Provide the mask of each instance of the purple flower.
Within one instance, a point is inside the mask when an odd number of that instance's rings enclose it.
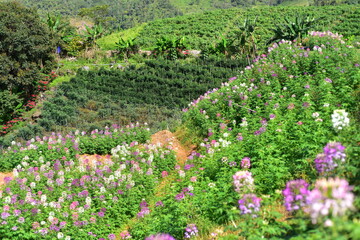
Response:
[[[254,214],[260,210],[260,206],[261,198],[259,198],[254,194],[244,194],[242,198],[238,201],[239,205],[239,208],[242,215],[248,214],[252,214],[253,217],[255,217],[258,215]]]
[[[178,201],[180,201],[185,198],[185,196],[183,192],[180,193],[175,196],[175,199]]]
[[[160,233],[161,234],[152,235],[146,238],[145,240],[176,240],[175,238],[168,234]]]
[[[332,83],[332,80],[329,78],[325,78],[325,81],[329,83]]]
[[[306,203],[306,199],[309,193],[308,187],[309,185],[306,181],[302,179],[297,179],[299,180],[294,180],[290,181],[286,184],[286,188],[283,190],[284,202],[287,211],[293,211],[300,210],[300,208],[305,206]]]
[[[48,233],[48,229],[47,228],[43,228],[40,230],[40,234],[44,236],[45,235]]]
[[[337,167],[340,162],[345,162],[345,160],[346,154],[344,153],[345,147],[340,144],[342,143],[336,142],[330,142],[325,146],[323,150],[324,150],[323,153],[318,154],[315,160],[314,159],[316,170],[320,173],[328,172],[332,171]]]
[[[328,217],[333,216],[333,217],[342,216],[349,210],[354,209],[353,204],[354,198],[354,194],[351,192],[352,188],[346,180],[337,178],[331,178],[327,179],[318,179],[315,184],[315,189],[310,192],[307,199],[309,208],[307,209],[310,214],[313,223],[317,223],[319,220],[322,221],[329,220]]]
[[[109,234],[108,237],[109,240],[115,240],[116,238],[115,234]]]
[[[160,206],[164,206],[163,202],[161,201],[157,201],[159,202],[156,202],[155,206],[157,207]]]
[[[252,173],[248,171],[237,171],[233,176],[233,182],[235,189],[236,192],[240,193],[248,191],[252,191],[254,188],[254,180],[252,176]]]
[[[100,217],[104,217],[105,213],[104,215],[104,212],[100,212],[102,211],[98,212],[98,216]]]
[[[13,226],[12,229],[14,231],[15,231],[19,228],[17,226]]]
[[[20,217],[20,219],[19,217],[17,221],[20,223],[24,223],[25,222],[25,218],[24,217]]]
[[[191,238],[193,236],[197,236],[198,234],[198,230],[195,224],[188,224],[186,228],[185,227],[185,231],[184,238]]]
[[[251,165],[250,158],[248,157],[244,157],[241,161],[241,168],[245,169],[249,169]]]
[[[7,212],[2,212],[1,214],[1,218],[3,219],[7,219],[10,215],[11,217],[11,214]]]

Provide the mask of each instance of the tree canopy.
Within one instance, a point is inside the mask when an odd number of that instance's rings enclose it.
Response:
[[[13,96],[8,95],[15,95],[24,100],[27,96],[33,92],[37,82],[41,79],[41,72],[50,68],[53,61],[53,52],[55,48],[48,29],[41,21],[36,12],[30,9],[26,8],[15,2],[9,3],[0,3],[0,92],[3,99],[8,99],[17,104],[17,101],[13,101]],[[13,113],[11,108],[13,104],[3,104],[10,108],[0,108],[0,123],[8,119],[7,115]]]

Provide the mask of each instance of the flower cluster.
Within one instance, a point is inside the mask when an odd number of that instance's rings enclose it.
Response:
[[[306,206],[306,199],[309,193],[308,187],[309,185],[306,181],[302,179],[297,179],[299,180],[293,180],[289,181],[286,185],[286,187],[283,191],[285,206],[287,211],[294,211],[299,210],[303,207]]]
[[[333,114],[331,115],[332,119],[333,126],[335,130],[341,130],[346,127],[349,126],[350,120],[348,117],[348,113],[344,110],[334,110]]]
[[[248,191],[253,191],[254,187],[254,180],[252,176],[252,173],[248,171],[237,171],[233,176],[233,182],[235,189],[236,192],[241,193]]]
[[[345,147],[340,144],[342,143],[336,142],[329,142],[324,148],[324,149],[323,153],[318,154],[315,160],[314,159],[316,170],[320,173],[328,172],[332,171],[337,167],[339,162],[345,162],[345,160],[346,154],[344,153]]]
[[[161,174],[161,166],[156,166],[155,163],[176,159],[170,150],[149,144],[144,144],[140,150],[135,143],[125,144],[112,150],[116,157],[104,156],[98,156],[93,162],[88,159],[80,160],[80,150],[70,146],[77,144],[78,132],[74,135],[64,136],[54,134],[49,137],[30,140],[24,147],[20,144],[14,142],[11,149],[7,149],[11,154],[15,148],[22,156],[27,153],[40,153],[36,149],[44,150],[44,155],[37,158],[23,157],[19,166],[13,170],[13,179],[4,179],[8,184],[4,191],[0,191],[0,215],[2,219],[1,231],[13,227],[17,234],[21,234],[20,229],[26,229],[27,234],[34,238],[61,238],[69,239],[76,229],[82,229],[77,237],[96,237],[102,239],[101,235],[107,239],[116,239],[115,235],[111,233],[111,228],[106,231],[96,228],[97,224],[108,224],[112,215],[116,215],[120,218],[134,217],[122,210],[127,207],[135,207],[141,198],[134,185],[143,184],[149,186],[143,191],[151,191]],[[141,210],[138,216],[142,217],[149,212],[146,201],[140,203]],[[123,239],[130,238],[125,233]],[[54,154],[48,155],[54,149]],[[51,157],[52,161],[47,161]]]
[[[140,204],[140,211],[137,215],[138,218],[141,218],[146,217],[144,216],[150,214],[150,208],[149,210],[148,205],[146,201],[144,199]]]
[[[176,239],[169,234],[162,233],[160,234],[152,235],[146,238],[145,240],[174,240]]]
[[[248,157],[244,157],[241,161],[241,168],[244,169],[249,169],[251,166],[250,158]]]
[[[121,232],[120,235],[120,239],[131,239],[132,237],[128,231],[126,230],[125,230]]]
[[[310,192],[307,199],[308,203],[308,211],[311,217],[313,223],[317,223],[320,219],[324,219],[332,216],[333,217],[342,216],[349,210],[353,209],[354,194],[351,192],[352,188],[346,180],[337,178],[332,178],[328,179],[320,179],[316,181],[315,185],[315,189]]]
[[[252,194],[244,194],[242,198],[238,201],[240,211],[242,215],[248,214],[254,216],[252,217],[257,217],[256,212],[259,212],[260,210],[260,206],[261,198],[259,198],[254,194],[250,193]]]
[[[185,229],[184,239],[185,238],[187,239],[192,237],[193,236],[197,236],[198,234],[198,230],[195,224],[188,224],[186,228]]]

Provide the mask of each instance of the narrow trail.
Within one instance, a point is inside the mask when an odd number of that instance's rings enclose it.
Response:
[[[151,144],[160,146],[165,147],[171,146],[171,148],[176,154],[177,165],[184,166],[186,162],[187,158],[195,147],[196,146],[189,146],[187,147],[181,144],[179,140],[175,136],[173,133],[167,130],[163,130],[152,135],[151,138]],[[174,171],[167,176],[160,179],[162,180],[158,184],[155,190],[153,197],[146,199],[149,204],[149,209],[153,209],[154,205],[156,204],[155,199],[162,196],[165,196],[170,188],[171,183],[175,181],[177,172]],[[131,228],[129,227],[135,223],[140,220],[135,216],[135,217],[131,219],[126,223],[125,228],[126,229]],[[117,240],[121,239],[119,235],[117,235]]]

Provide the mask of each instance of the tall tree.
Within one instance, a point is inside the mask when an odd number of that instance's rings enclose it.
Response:
[[[0,3],[0,90],[3,98],[13,102],[13,96],[4,96],[13,94],[21,98],[25,99],[27,95],[32,93],[36,85],[37,81],[41,79],[41,72],[50,68],[53,61],[53,53],[55,48],[48,29],[41,21],[36,12],[30,9],[26,8],[15,2],[10,3]],[[12,110],[7,108],[2,110],[0,118],[0,122],[6,120],[6,115],[12,113]],[[12,104],[5,104],[8,106],[12,106]]]

